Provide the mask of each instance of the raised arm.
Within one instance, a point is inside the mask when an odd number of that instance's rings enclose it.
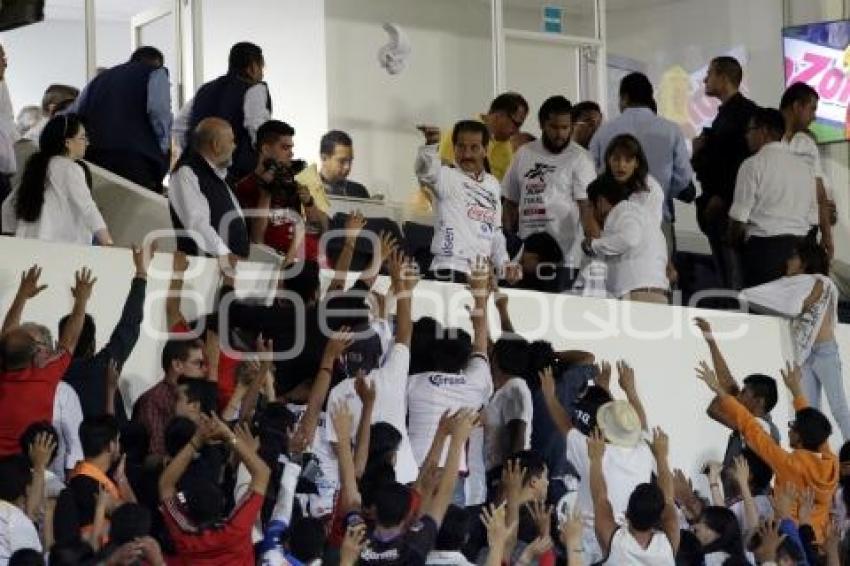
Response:
[[[75,273],[75,285],[71,290],[74,301],[73,307],[68,320],[59,336],[59,345],[68,352],[74,352],[82,329],[85,317],[87,304],[90,298],[93,287],[98,279],[92,277],[91,270],[85,267]]]
[[[712,329],[709,322],[702,318],[698,317],[694,319],[696,325],[701,331],[711,353],[712,361],[719,383],[728,394],[735,396],[739,393],[740,388],[731,373],[725,359],[716,342],[713,336]]]
[[[425,138],[425,145],[420,147],[417,154],[414,165],[414,170],[420,185],[426,187],[436,194],[441,164],[438,145],[440,138],[440,129],[436,127],[421,125],[417,127]]]
[[[474,305],[470,314],[474,331],[473,340],[473,353],[486,357],[488,352],[489,340],[489,329],[487,319],[487,306],[490,289],[491,265],[487,259],[478,257],[469,278],[469,285],[474,301]]]
[[[183,287],[183,281],[184,275],[189,266],[189,260],[185,253],[177,250],[173,255],[172,279],[170,280],[168,292],[165,303],[166,317],[166,324],[169,331],[178,323],[185,323],[185,319],[181,311],[181,294]]]
[[[170,461],[161,474],[158,483],[160,501],[164,502],[174,497],[177,491],[177,484],[191,462],[194,456],[216,432],[216,427],[210,418],[202,414],[197,428],[192,438]]]
[[[625,361],[621,360],[617,362],[618,377],[618,382],[621,388],[624,392],[629,403],[635,410],[641,423],[642,430],[649,431],[645,410],[643,405],[637,392],[634,374],[634,370]]]
[[[143,249],[137,246],[133,246],[132,255],[135,272],[130,289],[124,304],[120,318],[113,331],[108,342],[98,355],[108,357],[122,365],[130,355],[138,339],[143,318],[148,266],[155,252],[155,245],[147,249]]]
[[[414,486],[424,500],[420,510],[424,505],[434,494],[435,483],[432,483],[439,465],[439,461],[444,449],[446,439],[448,439],[453,420],[447,409],[441,416],[434,436],[428,452],[420,467],[420,471]]]
[[[332,280],[328,289],[330,291],[344,289],[348,273],[354,253],[358,235],[366,225],[366,221],[363,215],[358,211],[353,211],[347,218],[344,226],[345,232],[345,238],[343,247],[337,259],[333,280]]]
[[[733,468],[734,478],[739,488],[744,508],[744,523],[741,527],[746,540],[759,526],[759,514],[749,484],[750,471],[748,463],[744,456],[740,455],[735,458]]]
[[[257,352],[261,355],[261,360],[254,367],[254,376],[242,399],[239,414],[239,423],[250,424],[253,418],[260,392],[267,382],[267,377],[271,371],[272,363],[272,357],[274,349],[272,340],[263,340],[262,336],[258,336],[256,343]]]
[[[448,456],[437,489],[433,498],[426,506],[423,514],[431,517],[439,527],[451,501],[458,475],[461,453],[477,420],[477,412],[470,409],[462,409],[453,421]]]
[[[396,325],[395,344],[405,344],[409,349],[411,343],[413,326],[412,319],[412,299],[413,291],[419,280],[415,265],[403,256],[400,251],[394,250],[389,257],[389,267],[396,298]]]
[[[602,461],[605,450],[605,438],[598,429],[593,431],[587,440],[589,463],[589,481],[594,513],[594,529],[598,543],[604,555],[608,554],[612,537],[617,528],[617,524],[615,520],[613,509],[608,498],[606,481],[603,474]]]
[[[250,489],[260,495],[265,495],[270,475],[270,469],[257,453],[257,444],[247,424],[237,424],[232,432],[226,424],[219,419],[217,415],[212,415],[219,438],[229,443],[241,462],[245,465],[251,477]]]
[[[39,285],[39,279],[41,275],[42,269],[39,265],[34,265],[30,268],[22,273],[18,289],[4,319],[0,336],[20,325],[22,313],[27,301],[33,298],[47,288],[47,285]]]
[[[327,342],[317,375],[312,386],[305,411],[300,423],[309,443],[313,440],[319,420],[321,409],[328,394],[334,365],[339,356],[352,344],[353,340],[349,327],[342,327]]]
[[[557,397],[554,377],[552,368],[548,367],[538,373],[541,384],[541,390],[543,394],[545,403],[550,416],[561,434],[566,435],[573,426],[570,415],[561,404]]]
[[[355,466],[351,447],[352,415],[346,403],[340,402],[332,408],[331,417],[332,423],[337,435],[337,452],[340,480],[340,509],[345,513],[357,509],[360,504],[360,496],[357,485]]]
[[[653,440],[651,444],[651,449],[656,460],[658,485],[664,497],[665,506],[662,515],[662,527],[673,549],[674,554],[678,551],[680,540],[680,532],[678,515],[675,505],[675,495],[673,474],[669,466],[669,440],[667,435],[660,427],[656,427],[653,432]]]
[[[515,332],[513,323],[510,316],[508,305],[509,301],[509,297],[498,288],[498,283],[495,276],[491,280],[491,292],[494,297],[495,303],[497,308],[502,332],[511,333]]]
[[[376,387],[374,382],[368,382],[362,368],[355,379],[355,391],[362,404],[361,414],[356,434],[354,460],[355,470],[357,479],[361,478],[365,471],[368,460],[370,441],[370,434],[373,410],[376,398]]]

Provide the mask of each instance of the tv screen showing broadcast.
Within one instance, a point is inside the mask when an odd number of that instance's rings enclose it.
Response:
[[[820,95],[816,119],[811,128],[819,143],[832,143],[850,139],[850,46],[850,20],[844,20],[795,26],[783,28],[783,43],[786,86],[798,82],[809,83]]]

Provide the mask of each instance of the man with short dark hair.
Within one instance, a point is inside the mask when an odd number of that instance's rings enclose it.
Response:
[[[725,391],[714,372],[703,362],[696,376],[705,382],[716,396],[712,403],[718,408],[719,412],[742,436],[748,447],[770,466],[776,475],[775,485],[782,486],[792,485],[799,490],[808,488],[814,491],[814,504],[810,520],[818,542],[823,540],[829,523],[832,500],[839,478],[839,461],[831,450],[828,441],[833,429],[826,416],[816,409],[809,407],[800,385],[801,375],[799,366],[786,363],[786,368],[780,371],[792,397],[795,411],[795,419],[789,423],[789,437],[791,450],[787,451],[766,433],[755,417],[739,402]],[[799,520],[799,507],[794,505],[791,512],[793,520]]]
[[[143,46],[133,52],[129,61],[99,73],[83,90],[71,109],[85,120],[90,142],[86,155],[87,159],[137,184],[160,193],[163,192],[162,182],[169,165],[172,120],[170,83],[168,71],[164,66],[164,55],[155,47]]]
[[[325,134],[320,140],[320,150],[321,168],[319,172],[328,195],[358,198],[369,198],[369,193],[363,185],[348,179],[354,158],[353,149],[353,141],[347,133],[339,130],[332,130]]]
[[[564,97],[557,95],[548,98],[539,109],[538,118],[542,134],[540,139],[524,145],[518,150],[502,183],[502,195],[504,199],[503,225],[507,231],[516,231],[521,239],[525,239],[536,233],[546,232],[555,239],[565,260],[565,266],[570,271],[568,279],[573,281],[580,265],[581,255],[579,246],[590,215],[590,209],[587,202],[587,186],[597,177],[588,151],[575,143],[571,143],[572,122],[571,117],[572,104]]]
[[[490,133],[485,125],[472,119],[457,122],[452,133],[455,161],[453,166],[442,164],[438,155],[439,131],[422,128],[426,144],[420,147],[414,166],[420,185],[431,191],[437,218],[431,250],[434,256],[429,270],[436,279],[463,282],[472,270],[473,263],[480,257],[488,257],[495,269],[515,279],[519,276],[518,266],[512,266],[505,245],[505,237],[502,231],[501,189],[495,177],[486,171],[485,163]]]
[[[318,240],[322,233],[327,230],[328,217],[320,201],[325,195],[313,195],[308,188],[295,180],[299,168],[303,168],[303,162],[293,162],[293,154],[295,130],[287,123],[270,119],[257,130],[257,146],[258,158],[255,170],[239,181],[236,187],[236,194],[243,208],[252,212],[247,217],[252,242],[265,244],[282,254],[287,254],[299,223],[305,223],[304,257],[311,260],[318,260]]]
[[[722,56],[712,60],[704,80],[706,96],[718,98],[721,102],[718,113],[710,128],[705,129],[693,142],[692,166],[701,185],[702,193],[696,201],[698,224],[709,240],[721,285],[725,289],[740,289],[743,284],[740,258],[737,250],[726,241],[729,220],[728,211],[732,205],[738,170],[745,159],[752,155],[746,141],[746,133],[750,120],[758,106],[739,92],[744,73],[739,62],[732,57]]]
[[[501,181],[504,177],[512,161],[514,152],[512,138],[519,133],[529,111],[528,103],[521,95],[515,92],[506,92],[497,96],[491,103],[487,113],[478,115],[477,120],[484,124],[488,132],[488,142],[485,146],[487,161],[487,171]],[[436,136],[439,142],[438,155],[443,163],[455,163],[456,156],[452,131],[446,131],[440,136],[440,129],[432,126],[421,126],[420,128],[427,137],[429,133]]]
[[[139,397],[133,407],[133,420],[143,425],[148,433],[150,441],[150,454],[161,457],[166,454],[164,439],[165,429],[173,416],[178,398],[177,382],[181,376],[193,378],[205,378],[207,365],[204,358],[203,343],[197,340],[179,338],[167,340],[162,352],[162,367],[164,374],[162,380]]]
[[[232,162],[235,145],[234,133],[228,122],[222,119],[211,117],[200,122],[194,130],[192,150],[184,153],[173,169],[168,195],[171,218],[174,230],[189,232],[177,236],[177,249],[189,255],[203,255],[221,257],[234,255],[245,259],[250,253],[250,243],[246,224],[237,200],[227,180],[229,166]]]
[[[819,151],[809,127],[814,122],[818,106],[819,96],[814,88],[802,82],[798,82],[789,86],[783,94],[779,108],[785,121],[786,130],[782,140],[789,145],[793,154],[803,159],[811,169],[816,181],[816,193],[818,208],[818,221],[814,228],[820,230],[821,244],[831,259],[834,253],[832,226],[835,222],[835,204],[828,193],[827,179],[821,163]]]
[[[604,160],[609,143],[619,134],[632,134],[637,138],[647,158],[650,173],[659,183],[664,191],[664,197],[662,229],[665,235],[669,256],[675,251],[675,236],[673,199],[677,197],[690,186],[694,175],[682,130],[675,123],[656,115],[652,108],[654,91],[649,79],[643,74],[635,72],[628,75],[621,80],[619,94],[621,115],[603,124],[596,133],[590,143],[590,152],[594,158],[597,170],[604,171],[607,165]]]
[[[114,469],[121,457],[118,423],[112,415],[101,415],[83,421],[80,427],[80,437],[83,449],[84,459],[77,463],[72,473],[66,489],[62,491],[57,502],[54,518],[54,530],[57,543],[72,540],[82,534],[89,534],[95,519],[97,505],[100,491],[106,491],[115,502],[135,502],[135,496],[122,468]]]
[[[746,134],[748,145],[754,155],[743,162],[738,172],[733,202],[729,212],[729,231],[726,240],[732,245],[742,245],[744,287],[751,287],[772,281],[786,275],[786,260],[792,255],[799,240],[808,234],[812,225],[817,223],[818,215],[815,179],[809,166],[799,157],[793,154],[788,145],[780,143],[785,131],[784,119],[778,110],[763,107],[754,113]]]
[[[267,84],[263,81],[265,61],[262,49],[251,42],[239,42],[232,46],[229,55],[227,73],[201,86],[193,99],[186,103],[175,120],[174,133],[180,146],[184,149],[189,145],[188,134],[196,129],[203,120],[210,117],[218,117],[228,122],[234,133],[236,146],[232,162],[228,167],[228,180],[235,183],[255,169],[257,157],[255,146],[257,132],[260,126],[271,119],[272,105]]]
[[[587,150],[594,135],[602,123],[603,117],[599,104],[594,101],[589,100],[580,102],[573,106],[572,113],[573,130],[571,140]]]
[[[25,456],[21,454],[0,457],[0,562],[7,564],[10,556],[20,549],[30,548],[41,552],[42,547],[38,532],[33,522],[24,511],[27,497],[28,487],[32,481],[33,473]]]

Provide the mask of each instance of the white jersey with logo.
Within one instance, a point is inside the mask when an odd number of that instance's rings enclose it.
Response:
[[[479,355],[474,355],[462,373],[456,374],[437,372],[427,372],[409,376],[407,391],[408,415],[408,430],[415,460],[420,467],[431,446],[441,415],[448,410],[452,412],[462,408],[479,409],[486,405],[493,391],[492,378],[488,361]],[[466,458],[461,458],[461,471],[467,471]]]
[[[332,513],[335,494],[339,486],[338,462],[327,436],[327,428],[330,424],[327,413],[323,410],[319,416],[318,424],[309,451],[317,458],[321,472],[316,481],[318,494],[312,494],[307,497],[310,514],[315,517],[321,517]],[[296,424],[300,422],[306,411],[306,404],[287,403],[286,407],[294,416]]]
[[[583,236],[579,213],[578,200],[587,200],[587,187],[597,176],[590,153],[572,141],[561,153],[555,154],[548,151],[539,139],[520,147],[502,183],[502,196],[517,204],[519,216],[518,227],[519,236],[524,239],[534,233],[547,232],[558,242],[567,262],[580,258],[580,243]],[[578,268],[578,263],[573,261],[574,266]]]
[[[436,219],[434,236],[431,247],[434,258],[430,269],[450,269],[470,274],[470,267],[477,257],[482,256],[490,258],[494,266],[501,266],[509,260],[502,228],[501,186],[495,177],[486,172],[476,179],[457,168],[440,164],[436,144],[421,147],[416,159],[416,173],[420,183],[430,188],[436,197],[435,207]]]

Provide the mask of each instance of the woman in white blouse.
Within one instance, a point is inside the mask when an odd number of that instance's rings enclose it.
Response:
[[[79,117],[73,113],[54,117],[45,126],[40,137],[40,149],[28,160],[22,176],[21,184],[3,204],[3,231],[9,231],[20,237],[68,243],[92,244],[93,240],[100,245],[112,245],[112,239],[107,227],[91,195],[82,166],[75,161],[84,157],[88,143],[85,129]]]

